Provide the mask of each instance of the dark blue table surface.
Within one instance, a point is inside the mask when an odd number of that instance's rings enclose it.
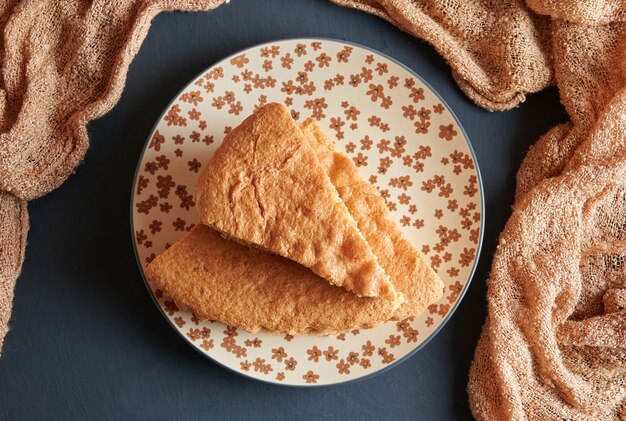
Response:
[[[167,13],[158,16],[130,70],[121,100],[110,113],[89,125],[91,147],[77,172],[59,190],[29,204],[31,221],[25,266],[17,285],[12,320],[0,364],[0,420],[64,420],[147,419],[151,420],[240,419],[284,419],[297,416],[302,419],[418,419],[439,420],[471,418],[466,391],[468,372],[486,311],[486,282],[497,238],[511,211],[516,171],[528,147],[551,126],[566,119],[555,88],[531,96],[520,107],[507,112],[489,113],[472,104],[455,85],[449,69],[433,48],[377,18],[321,0],[236,0],[210,13]],[[425,348],[404,363],[373,378],[350,384],[314,389],[289,388],[258,383],[223,369],[198,354],[169,327],[147,293],[134,260],[129,225],[129,195],[135,167],[149,130],[169,101],[192,77],[224,56],[258,43],[282,38],[318,36],[348,40],[379,50],[414,69],[443,96],[464,125],[475,150],[482,173],[486,202],[486,225],[484,247],[472,285],[453,318]]]

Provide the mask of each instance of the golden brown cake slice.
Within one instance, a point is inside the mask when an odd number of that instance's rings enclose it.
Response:
[[[197,225],[183,238],[153,260],[145,270],[145,275],[153,286],[162,290],[173,299],[180,309],[191,308],[200,320],[216,320],[254,332],[261,329],[295,335],[308,334],[331,334],[355,329],[375,326],[390,319],[394,311],[394,303],[388,299],[360,297],[344,289],[331,285],[303,266],[277,255],[255,250],[222,238],[219,233],[206,226]]]
[[[332,142],[311,118],[302,123],[301,128],[317,155],[318,159],[329,175],[342,200],[355,219],[361,232],[364,236],[381,265],[389,276],[397,291],[404,296],[405,302],[396,310],[395,317],[399,319],[420,314],[425,310],[428,305],[439,300],[443,293],[444,286],[442,281],[434,271],[425,261],[419,251],[414,248],[391,218],[384,200],[376,188],[366,181],[359,173],[357,168],[349,157],[336,151]]]
[[[274,102],[261,108],[228,134],[206,166],[198,180],[197,199],[201,222],[237,241],[275,253],[300,263],[335,285],[343,287],[360,296],[379,296],[395,301],[400,299],[395,290],[338,194],[299,127],[295,124],[286,108]]]

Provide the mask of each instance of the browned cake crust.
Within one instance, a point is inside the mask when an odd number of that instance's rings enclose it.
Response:
[[[388,299],[360,297],[344,289],[331,285],[303,266],[277,255],[251,249],[223,238],[217,232],[206,226],[198,225],[182,239],[154,259],[145,270],[146,277],[153,286],[164,291],[183,309],[191,308],[200,320],[216,320],[254,332],[263,329],[272,332],[288,333],[293,335],[310,334],[326,335],[355,329],[375,326],[390,319],[394,311],[394,304]]]
[[[349,157],[335,150],[332,142],[312,119],[308,119],[301,126],[319,160],[329,175],[342,200],[356,221],[361,232],[366,239],[379,262],[391,279],[397,291],[404,295],[405,301],[396,311],[395,318],[403,318],[422,313],[428,305],[439,300],[443,293],[444,286],[442,281],[434,271],[425,261],[419,251],[414,248],[391,218],[384,200],[376,188],[366,181],[359,173],[357,168]]]
[[[334,285],[342,286],[360,296],[380,296],[394,301],[399,300],[394,288],[339,196],[299,127],[295,124],[284,106],[274,103],[261,108],[228,134],[201,174],[197,189],[197,200],[201,222],[232,238],[291,259],[311,269]]]

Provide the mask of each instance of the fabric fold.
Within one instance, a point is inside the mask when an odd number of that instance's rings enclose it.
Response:
[[[0,192],[0,308],[0,350],[2,349],[3,343],[9,327],[15,284],[20,272],[24,258],[27,234],[29,226],[26,202],[17,198],[11,194]]]
[[[88,146],[87,123],[109,111],[119,99],[130,63],[148,32],[150,22],[155,15],[164,10],[208,10],[223,4],[223,0],[79,1],[70,2],[28,0],[20,2],[4,2],[0,7],[0,18],[2,67],[0,73],[0,190],[2,206],[2,223],[0,234],[3,240],[0,261],[2,273],[0,289],[0,348],[7,330],[14,287],[24,253],[27,222],[25,201],[39,197],[57,188],[71,175],[86,153]]]

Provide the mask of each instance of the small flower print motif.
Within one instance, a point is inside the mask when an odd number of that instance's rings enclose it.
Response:
[[[191,171],[197,173],[199,170],[201,166],[201,164],[195,157],[194,159],[188,162],[190,172]]]
[[[345,122],[339,117],[333,117],[335,118],[331,118],[329,128],[338,131],[345,125]]]
[[[172,206],[167,202],[162,202],[164,203],[160,203],[159,206],[160,211],[166,214],[172,209]]]
[[[404,319],[396,323],[396,328],[398,332],[400,332],[404,331],[410,327],[410,322],[408,319]],[[394,336],[392,335],[391,335],[390,338]]]
[[[430,120],[430,118],[431,110],[421,107],[419,111],[418,110],[417,115],[420,119],[420,120],[425,121]]]
[[[287,353],[285,351],[284,347],[280,347],[272,349],[272,359],[276,359],[278,361],[276,362],[281,362],[287,357]]]
[[[350,106],[349,108],[344,111],[347,120],[357,121],[358,117],[358,115],[362,113],[354,106]]]
[[[340,359],[336,366],[339,374],[350,374],[350,364],[343,359]]]
[[[161,231],[162,221],[158,220],[153,220],[153,221],[149,226],[151,234],[154,234]]]
[[[193,110],[188,111],[188,113],[190,120],[199,120],[201,113],[194,108]]]
[[[409,119],[410,120],[414,120],[417,115],[417,111],[416,108],[412,105],[408,105],[406,106],[402,106],[403,116],[404,117]]]
[[[316,57],[316,61],[318,62],[318,66],[321,68],[330,66],[331,59],[332,58],[325,53],[323,53]]]
[[[429,130],[429,128],[431,124],[429,121],[425,121],[421,120],[420,121],[416,121],[414,124],[416,134],[427,134]]]
[[[413,328],[410,328],[403,332],[403,335],[406,339],[407,343],[411,343],[412,342],[416,343],[418,339],[419,331]]]
[[[297,365],[297,361],[292,357],[289,358],[285,360],[285,369],[289,371],[293,371],[295,370]]]
[[[295,48],[294,51],[295,54],[299,57],[301,57],[307,53],[306,50],[307,45],[300,43],[298,43]]]
[[[447,272],[451,278],[454,278],[458,276],[460,272],[458,268],[454,267],[450,267],[452,268],[447,269]],[[452,299],[453,297],[451,296],[450,298]],[[456,299],[456,297],[453,298]]]
[[[160,134],[158,130],[156,130],[148,146],[149,149],[153,149],[156,151],[160,151],[161,146],[165,141],[165,140],[164,136]]]
[[[363,352],[362,355],[366,357],[372,356],[376,348],[369,339],[362,347]]]
[[[348,63],[350,55],[350,52],[344,49],[344,50],[338,52],[336,55],[338,63]]]
[[[467,267],[473,262],[475,255],[475,249],[473,248],[469,249],[465,247],[463,251],[460,255],[458,262],[462,267]]]
[[[361,78],[360,75],[356,74],[352,74],[349,78],[349,84],[354,87],[358,87],[361,82]]]
[[[281,56],[281,66],[286,69],[291,69],[291,67],[294,61],[290,53],[286,53],[282,58]]]
[[[372,102],[376,102],[379,98],[384,98],[384,89],[382,85],[369,84],[369,89],[366,93],[370,98]]]
[[[144,230],[143,229],[136,232],[136,239],[138,243],[138,244],[142,244],[144,240],[148,239],[147,235],[144,234]]]
[[[440,125],[439,128],[439,138],[444,139],[448,141],[451,141],[458,133],[454,128],[453,124],[448,124],[450,125]]]
[[[304,373],[303,378],[307,384],[315,383],[319,380],[320,376],[317,374],[316,374],[311,370],[309,370],[305,375]]]
[[[478,243],[479,235],[480,230],[477,228],[470,230],[470,234],[469,239],[475,244],[477,244]]]
[[[138,196],[141,195],[142,191],[147,187],[148,187],[149,183],[150,180],[142,175],[140,175],[138,179],[137,185],[137,189],[136,191]]]
[[[214,348],[214,340],[212,339],[203,339],[201,344],[200,345],[200,346],[203,350],[208,352],[210,350]]]
[[[411,92],[409,96],[410,100],[411,98],[415,104],[425,99],[424,92],[425,91],[421,88],[411,88]]]
[[[360,359],[359,358],[359,353],[355,352],[350,352],[346,358],[346,360],[350,365],[351,366],[359,363]]]
[[[242,68],[247,64],[249,63],[249,60],[246,56],[246,54],[242,54],[235,57],[230,60],[230,64],[234,65],[238,68]]]
[[[339,351],[334,348],[333,346],[329,346],[328,349],[323,352],[326,361],[330,361],[337,360]]]
[[[398,86],[399,79],[400,78],[392,74],[387,81],[387,83],[389,88],[392,89]]]
[[[362,67],[362,69],[360,73],[359,74],[363,81],[364,82],[368,82],[372,80],[373,78],[373,73],[371,69],[364,67]]]
[[[448,289],[452,292],[446,297],[449,303],[451,304],[455,302],[459,296],[463,288],[463,285],[458,281],[456,281],[454,285],[449,285]],[[458,275],[458,269],[454,268],[449,268],[448,273],[452,270],[456,271]]]
[[[166,300],[164,303],[164,308],[166,312],[169,316],[173,316],[179,309],[175,303],[171,300]]]
[[[352,158],[354,162],[357,167],[367,166],[367,163],[368,157],[364,155],[360,151],[356,156]]]
[[[373,144],[373,140],[367,135],[360,141],[361,145],[361,150],[370,150]]]
[[[316,345],[312,348],[307,350],[308,358],[309,361],[318,362],[320,357],[322,353]]]

